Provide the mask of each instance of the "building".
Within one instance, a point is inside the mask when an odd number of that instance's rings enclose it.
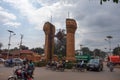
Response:
[[[31,60],[35,62],[40,61],[41,57],[41,56],[34,52],[29,50],[13,50],[15,51],[11,51],[9,55],[9,58],[12,58],[10,57],[14,58],[18,58],[25,59],[25,58],[29,60]],[[5,52],[2,52],[1,55],[2,58],[6,59],[7,58],[7,54],[9,53]]]

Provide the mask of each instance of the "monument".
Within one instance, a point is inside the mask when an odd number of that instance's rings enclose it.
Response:
[[[75,60],[75,37],[74,37],[76,29],[77,29],[77,25],[75,20],[73,19],[66,19],[66,23],[67,37],[67,44],[66,48],[67,46],[66,53],[66,60],[73,61]]]
[[[46,22],[44,25],[43,29],[45,33],[45,43],[44,52],[46,61],[52,60],[54,51],[54,40],[55,30],[55,26],[49,22]]]
[[[64,37],[65,35],[67,39],[66,48],[66,60],[70,61],[74,61],[75,59],[75,35],[74,37],[75,33],[75,32],[77,28],[77,24],[75,20],[73,19],[66,19],[66,23],[67,37],[65,34]],[[55,30],[55,26],[52,24],[48,22],[47,21],[44,25],[43,29],[45,33],[45,45],[44,49],[45,57],[46,61],[52,60],[53,59],[54,49],[54,44]],[[60,39],[64,36],[62,35],[61,37],[61,34],[57,34],[56,36],[59,40]]]

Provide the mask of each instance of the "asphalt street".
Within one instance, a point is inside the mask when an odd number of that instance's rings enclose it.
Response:
[[[120,69],[118,68],[114,68],[116,69],[112,72],[110,72],[108,68],[105,66],[103,71],[101,72],[94,71],[78,72],[73,72],[70,70],[68,70],[68,69],[63,72],[57,71],[48,70],[44,67],[38,68],[40,67],[36,67],[34,74],[34,80],[120,80]],[[16,67],[12,68],[5,67],[2,65],[0,65],[0,80],[7,80],[8,78],[8,76],[12,75],[13,71],[15,68]]]

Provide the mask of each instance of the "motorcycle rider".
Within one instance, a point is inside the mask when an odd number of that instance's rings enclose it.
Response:
[[[80,65],[82,68],[84,63],[84,62],[83,59]]]
[[[109,68],[111,73],[114,69],[114,67],[112,63],[113,62],[109,62]]]
[[[33,78],[32,76],[35,68],[34,64],[31,59],[30,62],[29,61],[27,71],[29,75]]]

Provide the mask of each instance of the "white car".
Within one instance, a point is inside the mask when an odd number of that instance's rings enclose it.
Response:
[[[0,59],[0,63],[4,63],[5,61],[5,59],[1,58]]]
[[[20,65],[18,64],[22,65],[23,64],[23,60],[19,58],[13,58],[13,61],[15,65]]]

